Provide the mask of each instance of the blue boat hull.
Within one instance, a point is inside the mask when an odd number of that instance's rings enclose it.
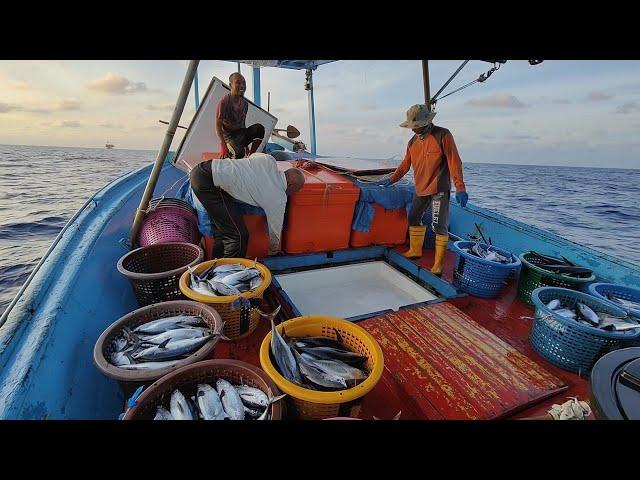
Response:
[[[81,209],[60,234],[51,249],[16,298],[16,302],[4,315],[4,323],[0,328],[0,419],[115,419],[122,410],[124,398],[117,383],[101,374],[92,362],[93,349],[98,336],[116,319],[138,307],[128,280],[116,270],[117,261],[129,249],[121,242],[127,237],[133,216],[151,169],[150,165],[124,176],[104,187]],[[640,284],[640,268],[624,261],[582,246],[540,229],[532,227],[488,210],[469,205],[464,209],[452,203],[450,231],[464,239],[468,233],[475,233],[474,223],[478,223],[486,236],[490,236],[495,244],[516,254],[532,249],[552,255],[562,255],[593,270],[599,281],[636,285]],[[154,197],[168,189],[167,196],[174,194],[186,174],[166,161]],[[452,287],[440,280],[442,289],[452,291]],[[407,260],[393,253],[399,263]],[[285,256],[277,261],[287,261]]]

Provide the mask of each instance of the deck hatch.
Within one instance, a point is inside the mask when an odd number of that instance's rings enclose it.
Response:
[[[319,314],[336,316],[344,318],[360,317],[367,314],[389,310],[396,311],[402,307],[437,299],[438,297],[382,260],[275,275],[277,281],[297,310],[303,315]]]

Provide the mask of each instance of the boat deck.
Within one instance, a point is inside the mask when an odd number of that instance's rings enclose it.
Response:
[[[589,379],[556,367],[537,354],[532,348],[529,341],[533,310],[516,299],[517,283],[512,281],[503,291],[502,295],[496,299],[484,299],[468,296],[447,301],[472,319],[477,323],[567,385],[566,389],[519,411],[508,415],[504,418],[518,418],[544,416],[554,403],[564,403],[568,397],[575,396],[582,400],[589,400]],[[405,388],[401,381],[386,381],[383,374],[383,381],[379,382],[378,386],[364,398],[359,415],[363,419],[379,418],[386,419],[392,418],[398,411],[402,411],[401,419],[443,418],[439,415],[429,416],[418,410],[410,392],[412,388]],[[258,352],[262,341],[270,328],[266,322],[262,322],[254,333],[248,338],[238,342],[220,342],[216,348],[214,358],[233,358],[260,366]],[[455,257],[454,252],[448,252],[445,261],[443,278],[450,283]],[[425,267],[432,265],[434,250],[424,249],[422,257],[414,262]],[[400,246],[395,249],[400,252],[406,250],[407,246]],[[595,419],[593,414],[588,419]]]

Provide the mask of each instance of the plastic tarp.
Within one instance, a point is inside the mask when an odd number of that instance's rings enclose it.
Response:
[[[195,208],[198,218],[198,227],[201,234],[206,236],[215,237],[215,227],[211,220],[207,211],[193,192],[188,180],[185,180],[176,194],[177,198],[181,199],[185,201]],[[266,217],[265,211],[261,208],[233,199],[241,214],[246,215],[261,215]]]
[[[408,216],[415,191],[415,187],[412,181],[408,179],[402,179],[390,186],[384,187],[374,184],[361,182],[352,178],[352,181],[360,188],[361,192],[360,198],[356,205],[354,217],[352,224],[352,229],[356,231],[367,233],[370,229],[374,216],[375,212],[373,204],[378,204],[386,210],[392,210],[404,208]]]

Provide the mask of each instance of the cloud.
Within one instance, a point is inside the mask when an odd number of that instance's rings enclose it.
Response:
[[[9,113],[7,112],[13,111],[17,109],[15,105],[10,104],[2,102],[0,102],[0,113]]]
[[[597,92],[592,92],[587,95],[584,100],[588,102],[602,101],[607,100],[613,97],[612,95],[607,94],[603,92],[599,92],[595,91]]]
[[[87,85],[87,89],[98,91],[104,93],[116,95],[146,91],[147,89],[145,82],[132,82],[121,75],[109,72],[103,77],[90,81]]]
[[[68,128],[78,128],[82,126],[82,124],[81,123],[76,121],[64,120],[65,121],[57,122],[55,125],[59,127]]]
[[[507,135],[505,138],[509,140],[522,141],[535,141],[540,140],[540,136],[535,136],[523,134],[510,134],[512,135]]]
[[[630,102],[625,102],[624,104],[620,105],[616,108],[616,113],[625,114],[636,112],[640,111],[640,106],[637,102],[633,101],[628,101]]]
[[[61,111],[76,110],[80,110],[82,106],[82,102],[75,99],[64,99],[60,100],[55,110]]]
[[[495,95],[467,101],[466,104],[472,106],[477,107],[500,108],[523,108],[528,106],[519,101],[514,95]]]
[[[375,104],[371,103],[366,103],[361,105],[361,108],[365,110],[375,110],[378,108]]]
[[[25,81],[19,81],[21,82],[17,82],[13,83],[13,87],[14,89],[23,90],[29,89],[31,88],[31,84],[29,82]]]
[[[124,126],[120,124],[104,123],[98,124],[99,128],[100,127],[112,129],[124,128]]]
[[[157,105],[147,105],[146,109],[155,111],[158,110],[173,110],[175,107],[175,103],[165,103],[167,104]]]
[[[552,103],[557,104],[567,104],[571,103],[571,101],[567,99],[556,99],[552,100]]]

